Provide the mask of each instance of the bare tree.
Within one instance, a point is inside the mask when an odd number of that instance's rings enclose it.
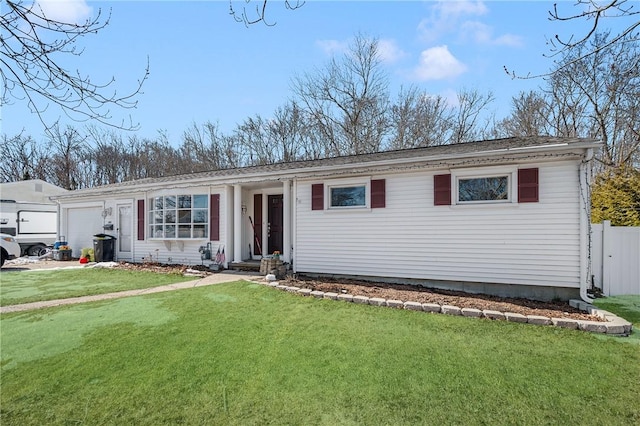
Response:
[[[564,97],[576,99],[576,103],[582,103],[581,119],[585,127],[584,136],[600,139],[604,144],[600,159],[606,167],[616,167],[626,164],[635,157],[640,146],[640,65],[640,46],[637,41],[633,40],[612,44],[608,33],[597,33],[588,42],[578,45],[572,50],[567,52],[558,68],[554,73],[552,80],[554,92],[562,91]],[[585,57],[584,51],[596,52]]]
[[[10,137],[3,134],[0,149],[0,177],[0,182],[10,182],[29,179],[47,179],[47,167],[48,161],[47,150],[42,148],[31,136],[27,136],[20,134]]]
[[[115,129],[99,127],[94,125],[86,126],[88,148],[87,153],[91,161],[92,179],[92,185],[103,185],[117,183],[127,180],[129,170],[126,146],[122,134]]]
[[[482,113],[487,111],[486,109],[495,99],[492,93],[483,94],[476,90],[463,89],[457,93],[457,99],[458,103],[457,110],[453,115],[452,128],[452,134],[449,140],[450,143],[454,143],[469,142],[478,139],[478,136],[484,132],[484,129],[480,128],[480,121],[482,117]]]
[[[560,54],[597,37],[598,32],[602,32],[601,26],[603,21],[609,19],[624,20],[626,24],[621,31],[608,39],[606,43],[599,43],[592,45],[593,49],[582,52],[581,56],[574,59],[577,61],[619,43],[624,43],[632,39],[636,41],[640,40],[638,30],[640,26],[640,9],[628,0],[609,0],[604,2],[597,0],[579,0],[574,4],[581,9],[577,14],[566,14],[559,12],[557,3],[554,4],[553,10],[549,12],[550,20],[562,22],[580,20],[591,22],[587,32],[581,36],[570,35],[567,39],[556,34],[550,41],[552,48],[553,56]],[[571,65],[567,62],[566,66]]]
[[[183,162],[183,173],[223,169],[238,164],[237,151],[235,146],[233,146],[234,141],[221,133],[217,124],[207,122],[203,126],[199,126],[194,123],[183,133],[183,142],[179,148],[178,153]]]
[[[254,1],[250,0],[244,0],[244,4],[240,9],[236,9],[233,4],[233,0],[229,0],[230,13],[237,22],[243,23],[247,26],[261,22],[268,26],[272,26],[277,23],[267,19],[267,12],[269,8],[269,0],[258,0]],[[284,0],[283,4],[287,10],[294,10],[303,6],[306,1],[296,0]]]
[[[242,148],[243,153],[247,159],[249,165],[259,165],[272,164],[277,162],[276,152],[268,139],[266,132],[267,125],[266,120],[259,115],[245,119],[243,123],[238,126],[234,134]]]
[[[52,126],[45,121],[44,114],[50,104],[56,105],[62,112],[75,121],[93,120],[109,126],[130,129],[136,128],[131,119],[114,122],[110,108],[115,107],[127,109],[134,108],[137,103],[134,98],[139,92],[149,73],[148,64],[143,76],[130,93],[120,94],[113,88],[114,79],[101,83],[94,83],[89,76],[83,75],[77,70],[69,70],[62,65],[63,58],[80,56],[84,50],[78,47],[78,41],[85,36],[97,33],[109,24],[109,14],[104,20],[100,9],[95,17],[78,24],[58,21],[47,16],[36,1],[27,5],[21,0],[6,0],[8,10],[0,16],[0,27],[2,34],[0,45],[0,71],[3,82],[1,102],[5,104],[16,101],[25,101],[32,112],[36,113],[47,130]]]
[[[63,129],[57,124],[50,129],[49,133],[50,173],[51,177],[49,181],[61,187],[71,190],[86,188],[91,186],[91,153],[86,141],[86,136],[81,135],[79,131],[71,126],[67,126]]]
[[[536,136],[546,134],[546,128],[547,120],[546,115],[547,105],[546,100],[542,94],[538,92],[531,91],[529,92],[520,92],[517,96],[512,98],[512,110],[511,115],[500,122],[500,126],[504,136]]]
[[[296,102],[290,102],[277,108],[272,119],[267,122],[267,138],[277,150],[278,161],[283,162],[287,162],[309,158],[305,152],[304,147],[310,142],[308,138],[307,126],[303,119],[303,113]]]
[[[522,76],[505,66],[505,72],[515,78],[535,78],[548,76],[584,59],[596,54],[601,50],[620,44],[640,40],[640,10],[637,3],[632,0],[576,0],[571,6],[579,9],[577,13],[561,11],[556,2],[553,9],[549,11],[549,20],[560,22],[584,21],[589,24],[583,34],[579,35],[572,34],[568,36],[555,35],[547,40],[551,53],[544,55],[551,58],[557,57],[562,58],[568,52],[579,46],[583,45],[595,38],[598,32],[602,32],[603,22],[615,20],[618,24],[622,23],[621,30],[608,39],[607,44],[592,44],[590,49],[581,49],[581,54],[573,57],[573,62],[563,61],[558,62],[556,67],[548,73]]]
[[[294,78],[292,85],[295,95],[309,122],[328,144],[326,151],[326,155],[336,155],[357,154],[378,151],[382,148],[385,135],[388,131],[388,78],[381,68],[377,39],[370,39],[358,34],[344,56],[338,59],[333,58],[326,67],[314,74],[307,74]]]
[[[401,89],[396,101],[390,107],[390,122],[391,131],[389,143],[389,149],[399,149],[440,145],[448,143],[452,124],[454,111],[447,103],[446,99],[440,95],[432,96],[414,86],[405,89]]]

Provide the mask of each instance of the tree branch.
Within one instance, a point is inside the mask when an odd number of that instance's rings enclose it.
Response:
[[[149,76],[149,65],[148,58],[144,74],[131,92],[120,96],[116,90],[108,91],[115,81],[113,77],[105,83],[93,83],[89,76],[83,76],[79,70],[71,72],[62,66],[57,60],[65,55],[81,56],[85,49],[78,49],[76,43],[86,35],[96,34],[109,24],[110,14],[102,22],[102,11],[98,10],[97,15],[81,24],[61,22],[47,17],[42,9],[35,4],[27,7],[20,1],[5,0],[10,10],[0,17],[0,25],[3,35],[0,39],[0,74],[4,83],[1,98],[2,104],[27,100],[27,105],[36,115],[48,131],[54,125],[46,121],[44,114],[51,104],[57,105],[66,116],[75,121],[94,120],[106,125],[126,130],[135,130],[133,123],[125,124],[124,118],[120,124],[112,123],[111,106],[126,109],[136,108],[137,102],[133,99],[141,90],[144,82]]]

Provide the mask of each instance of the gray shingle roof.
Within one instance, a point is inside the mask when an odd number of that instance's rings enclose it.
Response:
[[[209,179],[218,181],[226,179],[232,180],[252,176],[267,178],[282,173],[289,174],[297,172],[306,173],[325,168],[348,166],[360,167],[382,161],[388,162],[395,160],[404,162],[413,159],[417,161],[442,160],[460,158],[467,156],[506,154],[531,149],[541,152],[551,150],[578,148],[597,148],[601,143],[593,139],[573,138],[562,138],[542,136],[534,137],[517,137],[426,147],[336,157],[314,160],[310,160],[226,169],[153,178],[147,178],[73,191],[55,198],[72,198],[76,196],[97,194],[122,190],[132,189],[137,186],[154,186],[162,184],[205,180]]]

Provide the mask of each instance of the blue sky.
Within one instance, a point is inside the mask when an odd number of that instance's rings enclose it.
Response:
[[[546,72],[553,62],[542,54],[549,53],[546,38],[557,33],[568,36],[581,30],[575,23],[550,22],[547,15],[554,2],[542,1],[350,1],[346,2],[310,1],[296,11],[286,10],[283,2],[271,0],[267,15],[277,25],[268,27],[260,23],[247,27],[230,17],[228,1],[122,1],[42,0],[43,8],[53,16],[66,20],[82,20],[99,10],[111,11],[111,24],[98,34],[81,40],[84,54],[66,63],[69,68],[91,76],[92,81],[99,82],[115,77],[114,88],[123,93],[131,90],[142,75],[149,59],[150,75],[137,99],[138,107],[132,110],[112,111],[115,120],[130,115],[141,128],[136,133],[143,137],[154,137],[160,130],[166,132],[173,143],[178,144],[183,131],[193,123],[215,122],[227,134],[247,117],[257,114],[268,117],[292,95],[290,85],[292,77],[322,68],[332,56],[340,53],[357,33],[378,38],[392,94],[402,86],[416,85],[430,93],[443,95],[453,101],[455,92],[464,88],[493,93],[496,99],[492,108],[498,118],[507,114],[512,96],[540,85],[542,80],[512,80],[503,70],[504,65],[522,74]],[[24,102],[16,101],[2,109],[2,134],[13,135],[23,130],[37,140],[42,139],[43,127]],[[49,108],[45,119],[52,121],[62,114],[59,109]],[[560,6],[569,13],[577,12],[572,1],[561,1]],[[67,121],[75,126],[85,125]]]

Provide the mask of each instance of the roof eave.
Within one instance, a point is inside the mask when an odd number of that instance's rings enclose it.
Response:
[[[309,177],[347,169],[365,169],[395,165],[405,165],[413,163],[419,163],[426,164],[445,161],[457,161],[482,157],[490,158],[505,155],[520,155],[583,150],[595,149],[603,145],[600,141],[584,139],[578,142],[564,142],[553,144],[544,144],[488,150],[451,154],[425,155],[413,157],[342,163],[319,166],[301,167],[282,170],[260,170],[253,173],[243,174],[226,174],[219,176],[211,176],[203,175],[192,178],[169,180],[171,182],[192,186],[202,185],[239,184],[261,181],[278,181],[296,178]],[[74,191],[50,197],[53,201],[89,197],[125,192],[129,189],[137,192],[152,190],[166,185],[168,181],[159,181],[106,188],[101,191],[98,187],[79,192]]]

